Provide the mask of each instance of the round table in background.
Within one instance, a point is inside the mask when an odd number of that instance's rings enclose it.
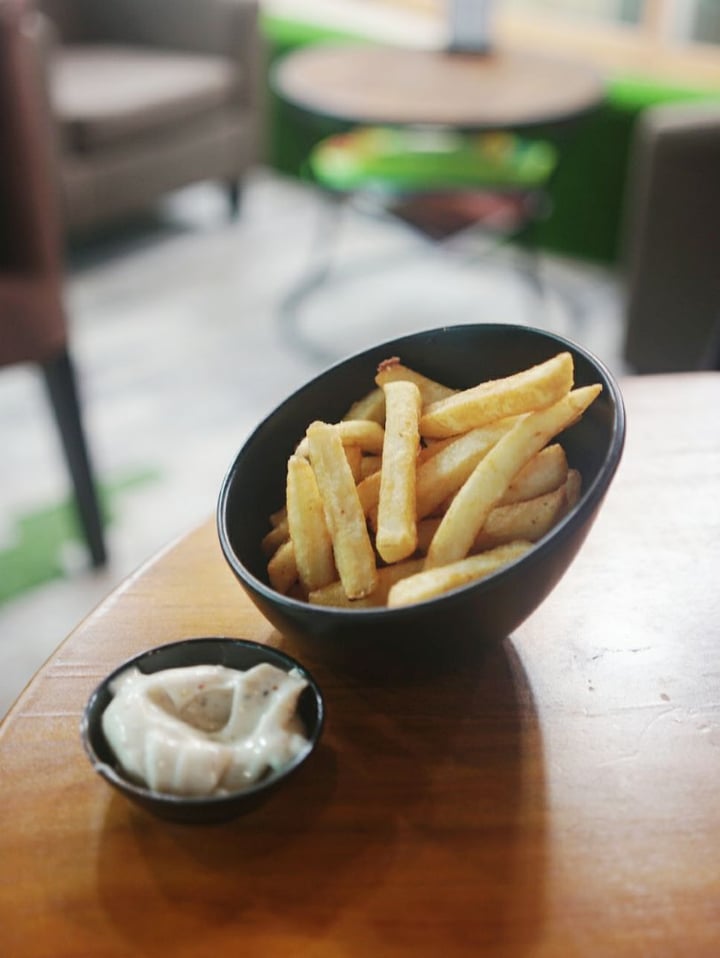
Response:
[[[271,72],[272,89],[286,103],[308,117],[320,132],[328,122],[343,126],[424,129],[476,134],[491,132],[549,134],[557,141],[603,101],[605,88],[602,74],[586,62],[523,50],[499,47],[488,53],[466,53],[372,44],[326,43],[307,46],[285,56]],[[330,269],[336,253],[343,200],[364,191],[338,192],[320,177],[318,185],[325,186],[329,203],[310,247],[308,268],[282,298],[278,315],[282,337],[302,353],[325,363],[338,359],[334,351],[304,334],[301,318],[304,305],[332,276],[337,280],[343,275]],[[516,189],[524,212],[518,215],[508,186],[494,192],[503,204],[503,213],[487,216],[492,249],[529,232],[530,227],[550,209],[545,183],[528,200],[528,188]],[[410,194],[416,199],[409,220],[424,236],[437,240],[431,231],[438,214],[417,217],[429,195],[438,195],[437,183],[429,191],[421,187]],[[517,272],[534,295],[544,299],[545,289],[530,242],[521,267],[519,260]],[[483,225],[483,214],[473,215],[474,207],[466,200],[458,231],[467,234]],[[380,192],[382,209],[393,212],[391,199],[397,193],[391,176]],[[453,206],[453,180],[439,190],[439,204]],[[464,189],[465,194],[488,192],[487,185],[473,184]],[[507,215],[513,225],[498,232],[497,225]],[[368,176],[370,193],[377,197],[375,176]],[[357,264],[351,264],[350,276],[357,275]],[[565,304],[575,311],[574,302]],[[451,223],[458,215],[453,209]]]
[[[464,54],[414,48],[345,44],[324,44],[305,47],[283,59],[273,73],[274,88],[286,101],[317,116],[364,125],[436,125],[465,130],[514,129],[546,126],[573,120],[599,105],[605,93],[601,73],[585,62],[526,51],[500,48],[488,54]]]

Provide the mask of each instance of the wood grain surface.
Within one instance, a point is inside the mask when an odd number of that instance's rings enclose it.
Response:
[[[287,56],[274,72],[274,87],[288,101],[305,110],[339,120],[365,124],[436,124],[465,129],[514,129],[566,121],[575,118],[599,104],[605,91],[600,72],[584,60],[502,48],[487,55],[462,55],[440,51],[376,45],[324,44],[304,48]]]
[[[0,954],[13,958],[105,958],[134,955],[368,958],[372,956],[689,956],[717,956],[720,937],[720,669],[718,657],[720,610],[720,374],[626,379],[628,438],[625,456],[600,515],[573,567],[542,606],[511,638],[432,671],[368,679],[327,666],[312,649],[287,645],[249,604],[221,557],[212,520],[143,567],[90,614],[37,675],[0,728]],[[78,727],[83,706],[97,682],[124,659],[143,649],[187,636],[238,635],[286,647],[314,671],[326,695],[328,722],[320,752],[260,810],[225,826],[169,825],[130,805],[95,775],[81,748]]]

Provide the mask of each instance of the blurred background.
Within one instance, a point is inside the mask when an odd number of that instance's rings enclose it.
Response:
[[[463,131],[419,144],[412,130],[397,129],[391,139],[296,108],[272,79],[285,57],[319,43],[386,43],[443,51],[461,3],[408,0],[0,0],[0,716],[40,664],[94,605],[154,553],[212,514],[224,472],[252,427],[289,393],[331,362],[395,335],[452,323],[507,322],[542,326],[581,342],[620,375],[689,372],[718,366],[720,303],[720,9],[719,0],[493,0],[490,53],[519,48],[592,65],[603,82],[599,102],[568,129]]]

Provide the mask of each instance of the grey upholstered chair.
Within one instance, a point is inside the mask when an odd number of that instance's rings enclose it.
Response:
[[[243,175],[257,161],[260,138],[261,49],[257,20],[257,0],[34,0],[44,24],[42,49],[46,67],[47,95],[57,135],[60,191],[67,232],[85,231],[145,208],[162,195],[199,180],[218,180],[227,186],[233,209],[237,209]]]
[[[624,234],[627,292],[625,357],[638,372],[675,372],[717,367],[720,362],[720,132],[720,104],[698,103],[654,107],[642,117],[634,139]]]

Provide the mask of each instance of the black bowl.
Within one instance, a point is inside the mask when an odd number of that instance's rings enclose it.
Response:
[[[238,453],[223,482],[217,508],[217,525],[222,550],[230,567],[254,603],[279,630],[301,642],[352,655],[376,645],[386,654],[400,645],[416,654],[423,648],[438,649],[461,637],[473,642],[498,639],[510,634],[547,596],[571,563],[589,530],[617,468],[624,444],[625,422],[623,402],[617,383],[604,365],[584,349],[562,337],[529,327],[490,324],[457,326],[418,333],[376,346],[331,367],[288,398],[255,429]],[[312,420],[338,421],[354,401],[372,389],[377,363],[392,356],[432,378],[456,388],[466,388],[487,379],[505,376],[543,361],[566,349],[574,358],[576,386],[600,383],[604,389],[579,422],[560,436],[571,466],[581,470],[584,491],[577,506],[523,558],[489,577],[431,600],[406,607],[352,610],[313,606],[278,593],[269,585],[260,541],[269,529],[268,516],[284,503],[287,459]]]
[[[96,771],[111,785],[132,801],[158,816],[169,820],[190,823],[201,823],[225,821],[252,810],[267,798],[279,785],[305,761],[318,744],[324,721],[324,704],[320,690],[312,676],[295,660],[276,649],[246,640],[213,637],[183,640],[146,651],[125,662],[104,679],[92,694],[85,709],[81,724],[81,736],[85,750]],[[102,730],[102,715],[112,699],[110,688],[112,681],[129,667],[136,667],[145,675],[172,668],[212,664],[245,671],[261,663],[268,663],[287,672],[295,668],[308,683],[299,698],[298,711],[310,744],[292,763],[280,771],[271,773],[247,789],[226,795],[203,798],[189,798],[156,792],[129,780],[120,768]]]

